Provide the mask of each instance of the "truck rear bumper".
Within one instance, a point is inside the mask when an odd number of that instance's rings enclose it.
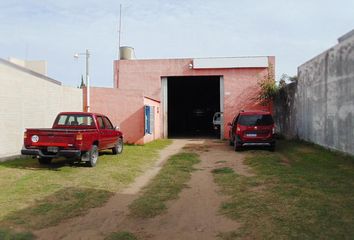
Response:
[[[76,157],[80,157],[81,155],[81,151],[79,150],[60,150],[55,154],[46,154],[41,151],[43,150],[37,149],[30,149],[23,147],[20,154],[25,155],[35,156],[52,158],[61,157],[65,157],[69,158]]]

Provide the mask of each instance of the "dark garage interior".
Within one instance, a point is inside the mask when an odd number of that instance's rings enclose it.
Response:
[[[168,77],[168,135],[170,138],[177,137],[218,137],[219,133],[213,129],[212,119],[215,112],[220,111],[220,76],[193,76],[189,77]]]

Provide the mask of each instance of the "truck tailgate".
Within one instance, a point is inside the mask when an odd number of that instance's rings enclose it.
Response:
[[[28,129],[27,132],[27,143],[32,146],[50,146],[65,147],[69,147],[74,146],[75,142],[76,135],[79,131],[79,130],[57,129]]]

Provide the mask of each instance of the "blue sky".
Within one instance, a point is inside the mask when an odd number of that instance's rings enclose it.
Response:
[[[259,0],[188,0],[153,0],[147,1],[141,0],[123,1],[103,0],[99,1],[87,0],[0,0],[0,58],[16,57],[23,59],[39,59],[48,61],[48,75],[70,86],[77,86],[80,82],[81,76],[85,71],[85,62],[83,57],[76,61],[72,56],[77,52],[84,52],[87,47],[91,52],[90,65],[92,86],[113,86],[113,60],[117,58],[118,34],[119,4],[123,6],[121,43],[125,45],[134,47],[137,59],[200,57],[222,57],[272,55],[276,56],[276,73],[279,78],[283,72],[294,76],[299,65],[336,44],[337,38],[354,28],[354,1],[350,0],[337,1],[301,0],[294,1],[274,0],[263,1]]]

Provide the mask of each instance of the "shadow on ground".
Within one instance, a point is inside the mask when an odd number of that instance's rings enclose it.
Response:
[[[13,212],[7,215],[0,220],[0,226],[11,229],[23,229],[31,231],[33,230],[45,228],[56,225],[66,219],[85,214],[89,210],[87,209],[98,207],[107,202],[110,197],[114,195],[114,193],[104,190],[88,188],[67,187],[57,191],[50,195],[42,199],[37,200],[26,208]]]
[[[75,167],[87,167],[84,163],[79,161],[79,159],[56,158],[52,160],[51,164],[41,165],[36,158],[28,157],[24,157],[26,158],[20,158],[3,162],[0,162],[0,167],[16,168],[20,169],[39,170],[45,170],[60,171],[61,168],[66,166]],[[113,155],[112,151],[104,150],[106,151],[100,151],[98,156]]]

